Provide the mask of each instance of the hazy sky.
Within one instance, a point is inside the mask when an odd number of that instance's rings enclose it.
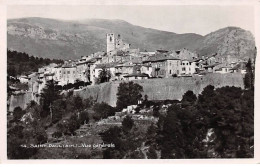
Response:
[[[35,5],[31,6],[8,6],[7,15],[8,18],[35,17],[53,18],[67,20],[77,20],[93,18],[112,19],[119,19],[124,20],[135,25],[178,33],[195,33],[204,35],[216,30],[229,26],[236,26],[251,31],[254,35],[254,8],[251,6],[146,6],[75,6],[38,6]]]

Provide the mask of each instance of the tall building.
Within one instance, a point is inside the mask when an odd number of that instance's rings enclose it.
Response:
[[[116,43],[115,34],[111,33],[110,33],[108,34],[107,35],[107,53],[116,49]]]
[[[121,50],[124,51],[130,48],[130,44],[126,43],[124,43],[119,33],[117,37],[116,37],[114,33],[110,33],[108,34],[107,35],[107,53],[117,50]]]

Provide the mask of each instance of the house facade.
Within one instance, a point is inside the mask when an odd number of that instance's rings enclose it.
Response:
[[[151,66],[152,68],[152,77],[157,77],[168,78],[175,74],[178,75],[180,74],[181,64],[181,60],[172,56],[168,55],[167,53],[161,54],[160,53],[155,56],[152,56],[147,59],[148,60],[143,61],[143,64],[147,66]]]

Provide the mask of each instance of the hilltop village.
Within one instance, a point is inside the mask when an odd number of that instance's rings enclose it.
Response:
[[[108,81],[125,80],[127,81],[154,78],[190,77],[194,75],[198,75],[202,76],[208,73],[233,73],[238,72],[243,74],[246,72],[245,67],[247,61],[238,59],[238,58],[227,55],[226,58],[220,57],[216,54],[198,57],[199,55],[185,48],[178,50],[171,51],[159,49],[155,51],[148,51],[142,52],[137,49],[132,49],[130,44],[123,42],[122,36],[111,33],[106,35],[107,51],[97,52],[87,56],[83,56],[79,59],[65,61],[64,64],[51,64],[42,68],[39,68],[38,71],[27,76],[20,76],[19,78],[21,83],[28,83],[29,91],[40,94],[47,81],[52,79],[58,82],[58,85],[63,86],[69,84],[73,84],[80,81],[91,83],[93,85],[98,84],[97,80],[98,80],[101,71],[105,71],[105,75],[109,75]]]
[[[18,85],[26,87],[25,91],[12,91],[19,89],[8,85],[9,92],[11,90],[8,106],[8,158],[13,159],[24,159],[28,158],[37,159],[49,159],[54,157],[60,159],[75,159],[102,158],[106,159],[127,158],[134,159],[149,158],[153,159],[162,158],[199,158],[203,157],[214,158],[226,157],[231,158],[240,157],[240,151],[247,157],[253,157],[254,146],[253,141],[253,115],[254,111],[253,102],[253,68],[251,68],[251,61],[242,60],[228,55],[224,58],[216,54],[205,56],[199,55],[185,48],[171,51],[162,49],[142,52],[138,49],[132,49],[130,44],[124,42],[120,36],[112,33],[106,35],[107,47],[107,52],[97,52],[87,56],[83,56],[79,59],[66,61],[60,64],[51,63],[26,76],[20,76]],[[74,143],[84,143],[88,146],[75,146]],[[227,147],[226,142],[222,143],[223,138],[231,141]],[[242,139],[241,146],[233,145]],[[84,86],[74,86],[78,83],[84,83]],[[233,122],[241,122],[241,126],[239,126]],[[221,151],[224,146],[229,151]],[[132,83],[128,81],[138,80]],[[116,102],[115,106],[110,102]],[[246,137],[243,132],[247,132]],[[230,140],[230,136],[235,139]],[[52,81],[56,81],[57,85]]]

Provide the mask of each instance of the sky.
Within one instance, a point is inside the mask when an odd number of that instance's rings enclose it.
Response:
[[[176,6],[172,5],[166,6],[147,6],[149,5],[141,6],[124,6],[114,5],[84,6],[68,6],[54,5],[50,6],[46,5],[39,6],[41,5],[14,6],[12,5],[7,7],[7,18],[38,17],[59,19],[66,20],[80,20],[93,18],[108,19],[117,19],[124,20],[132,24],[144,27],[173,32],[180,34],[185,33],[195,33],[205,35],[209,33],[228,26],[235,26],[251,31],[254,35],[254,10],[253,6],[218,6],[216,5],[212,6],[200,5],[202,6],[195,5],[191,6],[183,5]]]

